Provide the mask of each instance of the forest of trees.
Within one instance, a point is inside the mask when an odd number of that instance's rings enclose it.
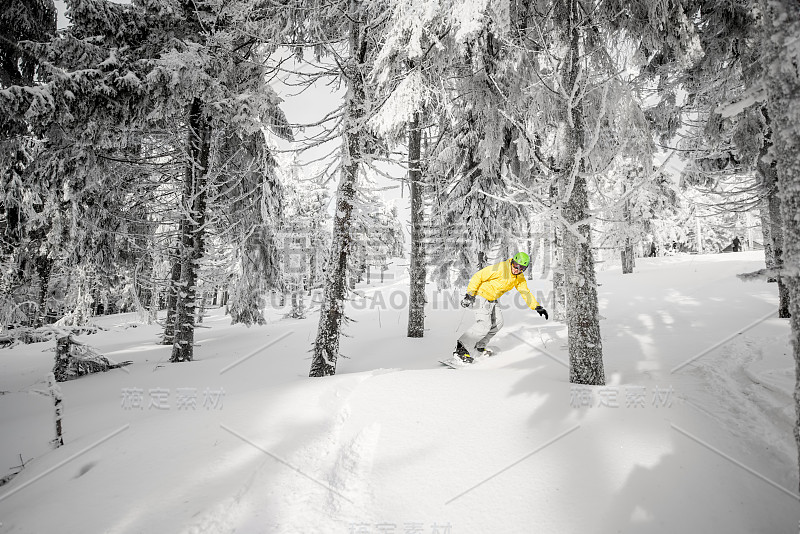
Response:
[[[128,5],[99,0],[65,0],[70,26],[57,32],[53,0],[4,2],[0,23],[0,321],[5,332],[57,322],[62,326],[87,324],[95,314],[137,310],[152,321],[165,309],[163,342],[172,346],[172,362],[193,360],[194,331],[206,305],[224,305],[235,323],[262,323],[265,294],[292,295],[292,317],[306,317],[304,295],[316,287],[322,294],[310,376],[334,375],[353,282],[403,250],[402,218],[381,199],[377,181],[396,178],[408,192],[410,215],[410,293],[408,337],[424,336],[426,281],[459,290],[477,269],[521,250],[537,251],[553,274],[552,313],[568,325],[571,382],[596,385],[605,383],[595,269],[598,254],[612,250],[631,273],[636,256],[677,246],[692,252],[716,252],[757,226],[765,252],[764,277],[776,282],[781,317],[791,319],[795,358],[800,368],[800,6],[795,0],[446,0],[281,0],[134,0]],[[342,100],[316,124],[292,124],[284,112],[293,95],[278,92],[290,82],[294,93],[327,87]],[[336,147],[317,164],[301,163],[300,155],[327,145]]]

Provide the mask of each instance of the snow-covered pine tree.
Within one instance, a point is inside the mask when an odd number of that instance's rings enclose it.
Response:
[[[586,91],[587,75],[585,30],[582,26],[586,23],[578,0],[569,0],[556,6],[555,19],[564,22],[563,32],[558,36],[562,50],[559,83],[556,90],[560,96],[560,138],[559,156],[561,171],[559,178],[559,196],[564,205],[561,209],[567,228],[564,234],[564,258],[570,364],[570,383],[605,385],[594,260],[592,249],[591,228],[588,222],[589,206],[585,174],[586,168],[583,162],[586,138],[586,118],[581,100]]]
[[[5,4],[0,12],[0,81],[0,87],[9,87],[15,85],[28,85],[32,84],[40,68],[38,59],[19,44],[23,41],[35,41],[39,42],[49,40],[54,34],[56,30],[56,10],[52,0],[29,0],[25,2],[12,2]]]
[[[192,361],[193,357],[197,278],[197,272],[204,250],[204,233],[206,221],[206,208],[207,178],[211,145],[212,127],[207,115],[206,100],[196,95],[188,106],[186,154],[180,214],[178,256],[180,271],[177,293],[173,350],[169,361],[176,362]]]
[[[327,213],[326,207],[320,206],[316,214],[311,207],[317,194],[310,180],[304,184],[296,152],[292,159],[281,165],[281,182],[284,188],[284,218],[277,234],[277,243],[282,276],[280,286],[284,294],[290,296],[292,307],[288,317],[297,318],[305,318],[305,289],[310,287],[312,264],[312,216],[317,215],[324,218]]]
[[[373,66],[373,75],[377,82],[377,88],[385,97],[372,122],[373,129],[392,145],[404,144],[407,148],[406,162],[411,218],[410,234],[411,238],[409,280],[410,284],[407,337],[423,337],[425,320],[425,287],[427,276],[426,242],[429,236],[426,230],[426,190],[429,182],[427,154],[423,153],[423,138],[431,133],[430,119],[440,114],[436,89],[444,75],[452,52],[441,41],[449,33],[447,17],[449,7],[434,2],[404,0],[391,3],[391,13],[381,48]]]
[[[631,256],[638,252],[649,255],[653,246],[661,254],[672,249],[673,242],[677,242],[682,250],[691,249],[688,239],[691,234],[690,225],[694,224],[695,206],[681,200],[678,186],[663,165],[646,169],[638,162],[627,160],[614,165],[607,176],[598,181],[593,206],[602,214],[597,217],[601,221],[596,227],[599,248],[621,248],[628,242]],[[644,245],[643,249],[633,244]]]
[[[739,230],[735,230],[737,217],[759,209],[762,229],[765,233],[765,262],[771,270],[770,275],[777,276],[782,262],[782,230],[779,214],[779,195],[775,165],[769,155],[772,135],[765,106],[754,106],[734,116],[724,117],[712,110],[698,113],[698,126],[683,133],[684,139],[678,144],[690,159],[682,173],[682,186],[700,197],[711,213],[721,219],[732,219],[728,223],[731,229],[724,238],[727,245]],[[788,296],[784,285],[776,276],[782,317],[788,313]],[[692,99],[691,106],[697,106],[699,99]]]
[[[514,46],[507,46],[511,24],[510,5],[504,2],[475,3],[458,1],[445,3],[400,1],[394,3],[386,37],[374,69],[381,88],[389,94],[375,120],[379,132],[384,133],[403,124],[410,151],[420,145],[420,157],[409,152],[410,161],[420,160],[420,179],[427,189],[412,190],[412,214],[428,231],[423,233],[412,221],[412,276],[412,306],[409,311],[409,335],[419,335],[423,324],[424,274],[413,255],[422,253],[424,238],[427,258],[436,260],[431,277],[441,286],[449,287],[454,270],[458,284],[464,284],[475,270],[525,247],[530,211],[514,197],[513,185],[527,180],[531,167],[517,148],[523,129],[515,120],[518,110],[520,89],[527,84],[520,78]],[[424,205],[414,193],[419,193],[422,201],[426,192],[431,201],[430,220],[423,223]],[[415,166],[409,163],[410,177]],[[414,176],[411,188],[419,182]]]
[[[762,196],[759,208],[764,242],[765,262],[767,269],[777,273],[767,278],[771,282],[779,282],[778,271],[782,268],[783,260],[783,230],[780,212],[780,200],[778,188],[778,178],[775,162],[768,160],[769,151],[772,146],[772,134],[770,129],[764,134],[757,158],[756,169],[761,180],[762,190]],[[781,279],[779,286],[779,316],[785,318],[789,316],[789,302],[788,289]],[[766,122],[768,115],[767,106],[762,106],[760,111]]]
[[[751,129],[739,128],[734,134],[734,140],[741,153],[745,153],[744,146],[755,143],[758,153],[750,160],[755,160],[755,167],[761,201],[758,206],[764,239],[765,264],[770,273],[768,280],[778,284],[779,308],[779,318],[789,318],[790,299],[789,290],[782,277],[784,242],[784,229],[780,213],[781,199],[776,163],[770,155],[773,133],[768,110],[763,104],[758,110],[752,110],[746,116],[751,118],[754,112],[760,114],[762,128],[756,132]]]
[[[305,318],[304,291],[310,295],[320,287],[320,283],[324,280],[324,263],[329,251],[331,219],[329,213],[331,200],[329,191],[319,178],[305,176],[295,154],[293,159],[280,165],[282,182],[285,192],[284,218],[279,233],[282,269],[282,288],[291,295],[292,305],[291,317]]]
[[[213,237],[220,247],[225,247],[227,264],[232,267],[220,273],[225,279],[210,280],[213,285],[227,284],[230,295],[228,310],[234,323],[263,324],[264,293],[281,289],[281,245],[276,237],[284,217],[285,191],[278,174],[278,166],[261,132],[242,137],[241,132],[230,130],[223,132],[217,143],[215,158],[218,162],[219,175],[213,182],[211,215],[216,223],[210,227]],[[281,136],[291,137],[291,132],[287,129]]]
[[[130,190],[121,184],[132,182],[122,163],[130,154],[126,143],[132,139],[120,135],[118,125],[124,116],[131,93],[121,89],[114,106],[105,107],[96,102],[110,103],[106,93],[120,81],[109,75],[108,85],[94,83],[111,68],[107,49],[99,52],[97,46],[80,41],[80,30],[76,28],[46,44],[26,44],[30,52],[47,66],[46,82],[31,92],[11,87],[2,100],[14,116],[25,114],[33,119],[31,130],[45,139],[32,166],[28,169],[29,182],[49,192],[28,208],[39,214],[36,218],[39,222],[48,221],[48,244],[59,252],[50,254],[51,260],[58,260],[62,269],[79,266],[79,271],[95,275],[75,277],[65,276],[65,280],[79,280],[82,287],[68,288],[67,297],[80,298],[64,304],[73,309],[71,320],[86,320],[102,299],[108,304],[108,292],[95,284],[114,282],[117,277],[109,268],[132,258],[126,242],[112,237],[121,232],[138,204],[125,196]],[[117,284],[123,288],[127,285],[123,281]],[[94,70],[85,67],[96,65]],[[69,74],[69,69],[78,69]]]
[[[592,199],[591,210],[603,213],[597,217],[592,229],[598,249],[619,249],[623,274],[633,273],[637,245],[646,238],[645,224],[654,216],[648,213],[650,207],[643,192],[654,187],[653,183],[664,176],[653,164],[655,148],[652,139],[651,127],[646,118],[646,112],[641,103],[641,88],[632,74],[625,77],[617,75],[601,82],[596,89],[587,91],[583,108],[588,111],[587,120],[593,122],[584,160],[587,177],[587,191]],[[601,62],[598,71],[613,70]]]
[[[0,309],[10,312],[19,309],[18,305],[31,297],[24,290],[37,279],[37,294],[32,300],[38,304],[31,322],[37,327],[43,323],[47,308],[48,291],[55,260],[46,238],[51,221],[42,214],[42,204],[33,200],[41,197],[38,183],[30,178],[30,166],[42,146],[42,139],[31,132],[29,121],[23,117],[7,114],[0,120],[0,267]],[[16,86],[31,86],[42,82],[45,75],[38,59],[21,45],[23,41],[45,41],[54,35],[56,28],[56,11],[52,0],[34,0],[10,3],[0,10],[0,89]],[[31,204],[35,204],[39,211],[31,215]]]
[[[398,252],[402,253],[404,242],[402,227],[397,215],[397,210],[389,206],[381,196],[374,180],[368,178],[371,173],[365,173],[358,181],[358,191],[354,205],[352,234],[354,253],[351,257],[350,278],[351,288],[358,282],[362,282],[365,276],[372,277],[371,270],[375,266],[383,271]]]
[[[789,296],[787,288],[778,274],[782,266],[783,239],[779,213],[779,193],[774,161],[767,155],[772,142],[770,114],[754,95],[762,92],[761,84],[764,62],[760,61],[759,13],[745,2],[732,2],[724,6],[702,6],[697,15],[705,30],[699,33],[700,54],[680,83],[689,91],[684,113],[692,113],[688,137],[680,145],[692,150],[696,160],[689,165],[691,182],[725,192],[718,209],[726,211],[743,212],[758,208],[761,214],[766,266],[776,271],[772,281],[778,281],[779,316],[788,317]]]
[[[645,169],[651,164],[647,157],[652,153],[641,111],[637,106],[619,106],[623,96],[634,102],[638,96],[623,79],[625,71],[638,69],[644,74],[660,61],[670,60],[691,42],[691,29],[681,5],[656,9],[646,3],[621,1],[592,5],[579,0],[547,3],[547,8],[520,5],[515,9],[520,47],[527,52],[523,65],[529,65],[532,78],[539,81],[526,91],[529,112],[524,115],[527,134],[528,152],[535,155],[542,168],[557,178],[558,196],[551,208],[565,226],[563,234],[563,264],[565,279],[572,382],[603,384],[602,355],[592,249],[591,214],[588,199],[589,188],[617,157],[643,152]]]
[[[370,111],[369,88],[366,78],[370,64],[375,53],[375,43],[380,35],[382,22],[371,24],[382,8],[379,3],[359,0],[336,2],[336,8],[312,6],[308,12],[312,18],[317,17],[303,28],[316,48],[322,35],[324,42],[342,44],[341,49],[332,44],[325,52],[338,56],[339,75],[346,89],[342,111],[340,176],[336,196],[333,229],[318,330],[314,344],[312,362],[309,376],[320,377],[335,374],[342,323],[345,319],[345,301],[347,293],[347,271],[353,249],[352,237],[353,213],[358,177],[363,159],[370,156],[371,137],[366,126]]]
[[[800,39],[800,6],[794,0],[761,0],[760,5],[762,16],[761,32],[762,58],[764,63],[763,84],[773,132],[771,154],[776,161],[779,187],[781,194],[781,212],[784,236],[783,267],[781,276],[788,287],[790,299],[790,315],[791,335],[796,373],[796,381],[794,395],[796,414],[794,433],[800,459],[800,221],[797,216],[800,212],[800,95]]]
[[[118,196],[130,192],[129,184],[121,180],[119,189],[108,187],[97,161],[117,150],[129,155],[130,148],[150,138],[133,132],[145,132],[153,137],[173,135],[171,147],[186,149],[159,154],[149,161],[168,161],[182,165],[185,190],[180,254],[183,259],[181,301],[177,317],[180,336],[175,343],[174,360],[191,360],[191,338],[194,320],[193,275],[197,268],[198,251],[202,251],[204,180],[209,177],[209,165],[203,161],[212,148],[206,143],[213,128],[221,132],[230,127],[246,135],[260,133],[281,118],[277,98],[266,82],[266,67],[259,63],[271,50],[256,46],[270,28],[248,2],[235,2],[224,5],[185,6],[176,11],[170,2],[135,2],[131,5],[121,5],[95,0],[68,1],[73,24],[61,37],[35,50],[52,61],[52,81],[35,92],[14,90],[4,93],[2,103],[15,114],[35,117],[44,125],[57,124],[62,135],[48,138],[53,143],[67,137],[64,150],[71,150],[66,158],[56,150],[49,151],[47,162],[70,164],[73,171],[68,186],[48,188],[58,194],[65,191],[72,206],[81,209],[86,198],[96,193],[103,199],[113,189]],[[173,39],[178,28],[183,38]],[[61,176],[65,173],[50,172],[50,176]]]
[[[512,186],[520,180],[512,165],[514,142],[521,136],[518,126],[502,112],[507,109],[506,95],[502,91],[515,83],[516,72],[508,51],[503,46],[504,35],[497,34],[508,30],[508,21],[488,5],[478,26],[468,25],[466,19],[454,18],[464,26],[457,31],[452,45],[457,53],[450,66],[451,80],[447,85],[447,123],[441,127],[442,139],[435,151],[435,159],[428,165],[433,179],[433,202],[431,227],[439,231],[433,235],[431,256],[439,259],[432,276],[442,285],[449,287],[452,272],[456,273],[456,284],[464,286],[474,272],[487,265],[505,259],[522,248],[529,214],[526,206],[514,201]]]
[[[274,229],[266,225],[251,227],[246,239],[232,251],[231,277],[228,287],[229,295],[228,310],[232,324],[241,323],[249,326],[255,324],[265,324],[264,309],[266,305],[265,294],[270,291],[279,291],[283,289],[279,282],[280,276],[280,250],[274,234]]]

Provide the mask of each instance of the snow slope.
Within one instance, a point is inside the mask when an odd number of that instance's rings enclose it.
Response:
[[[0,351],[0,476],[14,471],[21,453],[26,467],[0,490],[0,532],[348,533],[711,532],[796,532],[800,518],[797,455],[792,435],[794,376],[787,321],[776,318],[776,287],[764,282],[742,282],[734,275],[761,267],[760,253],[637,259],[637,273],[599,272],[606,387],[579,387],[568,384],[565,326],[539,318],[510,295],[504,297],[506,327],[494,341],[500,354],[464,370],[445,369],[435,361],[448,353],[458,332],[469,325],[471,315],[455,305],[461,293],[430,293],[425,339],[406,339],[406,278],[361,288],[352,308],[336,377],[307,379],[316,320],[273,319],[263,327],[234,326],[216,309],[199,332],[195,363],[168,364],[169,349],[153,343],[159,331],[123,315],[98,319],[107,330],[83,339],[114,360],[134,360],[130,367],[63,383],[65,446],[51,451],[52,407],[44,380],[53,363],[52,344],[33,344]],[[549,291],[548,281],[531,280],[533,291]]]

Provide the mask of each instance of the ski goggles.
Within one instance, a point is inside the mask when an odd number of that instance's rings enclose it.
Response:
[[[520,270],[520,272],[524,272],[527,268],[529,266],[524,266],[519,264],[512,259],[511,262],[511,267]]]

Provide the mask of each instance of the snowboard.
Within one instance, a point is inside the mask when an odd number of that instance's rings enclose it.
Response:
[[[441,364],[452,369],[461,369],[467,367],[473,366],[488,358],[497,354],[496,350],[488,348],[478,356],[474,356],[474,363],[469,363],[463,362],[461,359],[454,355],[450,359],[437,361]]]
[[[456,362],[457,358],[455,356],[447,360],[438,360],[439,363],[451,369],[457,369],[473,364],[469,364],[462,362]]]

